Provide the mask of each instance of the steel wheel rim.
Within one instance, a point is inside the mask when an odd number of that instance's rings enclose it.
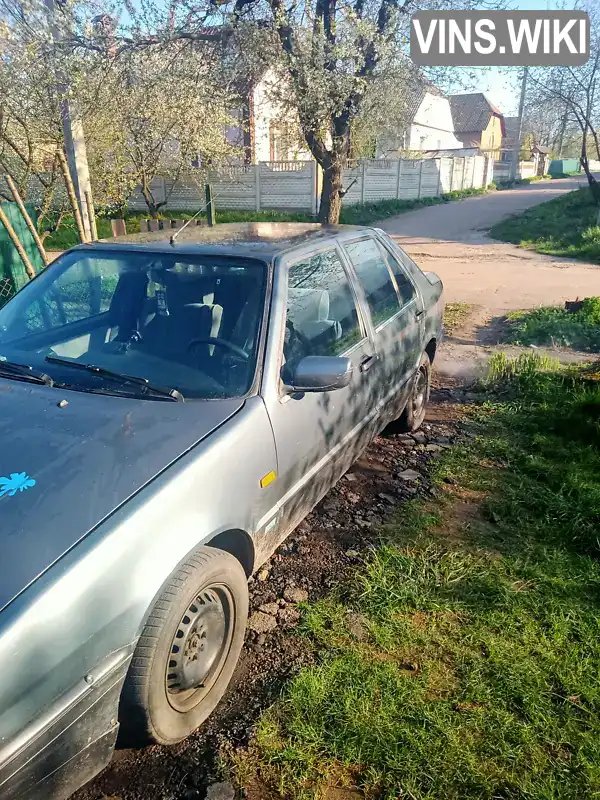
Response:
[[[423,367],[418,371],[415,384],[413,398],[413,412],[415,417],[418,418],[425,408],[427,398],[428,382],[428,377],[427,372]]]
[[[171,643],[165,676],[165,686],[168,702],[177,711],[184,713],[197,706],[210,690],[220,673],[229,653],[233,631],[234,607],[232,595],[224,585],[206,587],[195,596],[182,616]]]

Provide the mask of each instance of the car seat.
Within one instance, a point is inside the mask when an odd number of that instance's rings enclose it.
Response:
[[[208,336],[212,338],[217,338],[219,334],[221,326],[223,311],[223,306],[214,302],[214,291],[204,295],[202,302],[198,303],[186,303],[183,309],[197,309],[204,315],[204,309],[208,310],[210,314],[210,327]],[[216,345],[208,345],[208,351],[212,357]],[[204,334],[200,334],[194,338],[206,338]]]
[[[116,341],[120,343],[130,342],[138,332],[147,293],[148,279],[146,272],[140,271],[131,271],[121,274],[114,291],[109,310],[110,328],[117,328]]]
[[[310,354],[326,354],[330,351],[332,343],[342,338],[342,328],[339,322],[329,318],[330,305],[329,300],[329,292],[324,290],[297,288],[290,288],[288,298],[288,319],[294,328],[310,345]]]
[[[191,292],[187,281],[183,280],[181,275],[165,269],[161,274],[153,277],[158,286],[160,292],[164,292],[165,301],[157,304],[156,311],[143,329],[139,349],[158,356],[175,360],[181,363],[198,363],[198,353],[190,354],[190,342],[199,339],[205,339],[213,335],[213,331],[218,332],[223,307],[208,303],[200,303],[188,302]]]

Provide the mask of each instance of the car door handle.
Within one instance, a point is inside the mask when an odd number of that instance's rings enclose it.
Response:
[[[415,316],[418,320],[419,319],[425,314],[425,310],[426,309],[416,310]]]
[[[374,363],[376,359],[376,355],[365,355],[360,362],[360,370],[363,374],[368,371]]]

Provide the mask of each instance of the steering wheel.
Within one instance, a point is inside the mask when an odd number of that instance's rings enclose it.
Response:
[[[196,346],[204,344],[209,345],[215,345],[224,348],[237,355],[245,361],[249,361],[250,354],[237,345],[227,340],[214,337],[208,337],[204,338],[194,339],[188,343],[187,350],[189,351],[195,348]]]

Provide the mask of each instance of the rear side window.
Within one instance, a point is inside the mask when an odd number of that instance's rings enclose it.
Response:
[[[368,238],[345,244],[345,248],[356,271],[358,277],[363,287],[370,310],[373,323],[375,327],[385,322],[397,313],[401,309],[395,283],[384,253],[376,240]]]
[[[290,266],[288,276],[288,292],[286,330],[284,353],[286,361],[293,361],[308,355],[320,355],[339,356],[364,338],[360,323],[355,298],[342,262],[335,248],[331,248]]]
[[[408,276],[411,271],[406,262],[413,264],[414,269],[419,269],[403,251],[401,251],[404,260],[402,262],[394,255],[379,243],[377,243],[385,259],[395,278],[399,293],[402,307],[410,302],[415,296],[415,289],[413,284]]]

